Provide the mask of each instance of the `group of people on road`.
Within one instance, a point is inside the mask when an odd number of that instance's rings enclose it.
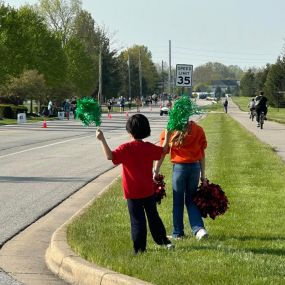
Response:
[[[183,220],[184,207],[186,207],[190,226],[195,237],[199,240],[208,237],[200,211],[192,199],[193,194],[197,191],[199,180],[203,184],[208,182],[205,175],[205,149],[207,146],[207,140],[203,128],[193,121],[189,120],[185,125],[183,130],[177,130],[171,131],[163,130],[160,137],[160,146],[144,141],[144,139],[150,135],[151,131],[148,119],[142,114],[135,114],[127,120],[126,129],[130,137],[130,141],[122,144],[115,149],[111,150],[101,129],[97,129],[96,135],[97,139],[101,142],[104,153],[107,159],[112,161],[115,165],[122,164],[122,181],[124,196],[127,202],[131,225],[131,235],[133,243],[134,254],[142,253],[146,251],[147,225],[147,220],[152,237],[157,244],[169,249],[174,247],[172,240],[182,239],[185,235]],[[164,225],[157,210],[154,189],[154,183],[157,179],[162,164],[167,153],[170,153],[171,161],[173,165],[172,183],[173,187],[173,227],[172,234],[168,236]]]
[[[263,111],[264,115],[264,119],[267,120],[266,116],[268,111],[267,104],[268,99],[264,96],[264,92],[262,91],[260,91],[259,95],[258,95],[254,98],[252,98],[248,105],[251,115],[252,118],[253,114],[252,116],[253,112],[256,115],[257,127],[260,127],[260,116]]]
[[[44,110],[44,111],[43,115],[50,116],[56,115],[57,111],[63,111],[64,113],[64,117],[68,119],[69,121],[70,115],[71,113],[75,119],[76,114],[77,100],[76,96],[75,98],[71,99],[73,100],[66,99],[63,101],[60,108],[58,108],[56,104],[51,101],[53,100],[49,100],[47,108],[47,110]]]

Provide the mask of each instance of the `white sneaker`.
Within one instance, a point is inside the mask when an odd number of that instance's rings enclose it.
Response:
[[[176,246],[172,243],[168,243],[170,244],[166,244],[166,248],[169,250],[173,250],[175,247]]]
[[[167,235],[167,238],[171,240],[180,240],[184,238],[186,236],[182,235],[184,236],[178,235],[175,236],[171,235]]]
[[[208,235],[207,231],[203,228],[201,228],[196,234],[196,239],[199,240],[204,239],[208,237]]]

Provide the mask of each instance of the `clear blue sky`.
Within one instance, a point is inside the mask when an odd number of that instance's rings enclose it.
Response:
[[[210,61],[216,61],[228,65],[233,64],[245,68],[254,66],[263,67],[267,63],[275,63],[277,58],[281,53],[285,44],[285,19],[284,15],[285,7],[285,0],[177,0],[173,1],[157,0],[82,0],[82,7],[92,15],[97,24],[105,26],[113,36],[114,48],[127,48],[135,44],[144,45],[151,51],[154,62],[159,63],[169,60],[169,40],[171,40],[172,50],[172,66],[178,63],[183,64],[191,64],[195,67]],[[26,3],[35,4],[37,0],[4,0],[11,6],[18,7]]]

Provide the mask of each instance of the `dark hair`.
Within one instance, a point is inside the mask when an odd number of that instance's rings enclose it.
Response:
[[[147,118],[144,115],[140,114],[135,114],[129,118],[126,124],[126,128],[127,132],[131,134],[135,139],[143,139],[149,136],[151,132],[149,122]]]
[[[260,95],[264,95],[264,92],[262,91],[260,91]]]

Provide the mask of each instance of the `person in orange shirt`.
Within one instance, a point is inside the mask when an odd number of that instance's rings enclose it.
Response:
[[[172,184],[173,192],[173,227],[172,238],[179,239],[184,237],[184,225],[183,221],[184,209],[184,202],[187,210],[189,222],[193,233],[196,237],[199,240],[208,236],[200,211],[196,205],[192,202],[192,196],[197,190],[200,178],[202,183],[206,183],[205,170],[205,148],[208,147],[204,129],[193,121],[190,121],[185,124],[183,131],[174,131],[170,139],[170,157],[173,164]],[[155,163],[154,170],[154,181],[158,174],[165,155],[163,155],[161,159]],[[165,131],[162,131],[160,139],[162,145],[165,138]]]

